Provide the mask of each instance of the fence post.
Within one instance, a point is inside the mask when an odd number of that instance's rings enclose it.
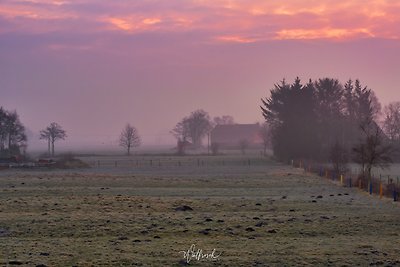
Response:
[[[341,184],[343,187],[343,173],[340,177]]]
[[[369,194],[372,195],[372,181],[369,181]]]
[[[382,182],[380,180],[380,184],[379,187],[380,185],[379,190],[380,197],[382,200],[383,194]]]

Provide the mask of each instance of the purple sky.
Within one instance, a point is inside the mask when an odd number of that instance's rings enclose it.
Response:
[[[56,121],[67,130],[69,137],[64,146],[77,147],[83,145],[104,147],[117,139],[122,128],[128,122],[136,126],[141,134],[145,145],[172,143],[169,131],[182,117],[199,108],[205,109],[211,116],[232,115],[239,123],[251,123],[262,120],[259,108],[260,98],[265,97],[274,84],[284,78],[292,81],[297,75],[306,82],[310,78],[331,77],[343,80],[359,78],[363,84],[373,89],[383,104],[400,99],[400,1],[368,0],[339,1],[316,1],[288,0],[279,1],[177,0],[130,1],[126,0],[101,1],[89,0],[60,1],[50,0],[2,0],[0,7],[0,104],[7,109],[17,110],[23,123],[35,134],[51,122]],[[31,148],[47,145],[32,139]]]

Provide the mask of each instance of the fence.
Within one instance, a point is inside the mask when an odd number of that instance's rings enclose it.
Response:
[[[354,173],[350,171],[343,173],[338,173],[328,166],[305,161],[299,160],[292,160],[292,166],[298,168],[302,168],[306,172],[313,173],[330,180],[339,182],[341,186],[353,188],[354,187],[364,191],[372,195],[379,195],[380,199],[384,197],[392,198],[394,202],[399,200],[400,185],[400,181],[399,176],[394,176],[388,175],[384,177],[379,174],[379,178],[374,176],[369,179],[361,173]]]
[[[204,167],[227,166],[263,166],[268,164],[268,161],[264,158],[243,158],[245,157],[237,158],[222,158],[204,157],[200,158],[192,157],[175,157],[167,158],[169,157],[159,158],[147,158],[143,158],[131,159],[107,159],[85,160],[90,166],[95,167],[109,167],[144,168],[159,168],[194,167]]]

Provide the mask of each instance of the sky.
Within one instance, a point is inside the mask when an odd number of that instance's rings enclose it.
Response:
[[[62,125],[68,134],[67,140],[60,144],[63,148],[102,147],[116,147],[119,134],[127,122],[134,125],[141,135],[145,146],[160,145],[173,143],[173,137],[168,133],[180,119],[197,109],[205,109],[211,116],[232,115],[238,123],[252,123],[261,121],[260,99],[268,96],[274,85],[283,79],[292,81],[298,76],[304,81],[326,77],[336,78],[344,82],[349,79],[360,79],[362,84],[374,90],[383,105],[400,99],[400,0],[279,0],[115,0],[111,1],[91,0],[0,0],[0,106],[19,112],[22,123],[29,129],[30,148],[46,148],[46,143],[38,141],[38,132],[54,120]]]

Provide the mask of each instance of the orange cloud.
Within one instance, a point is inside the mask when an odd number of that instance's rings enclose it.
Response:
[[[224,42],[243,43],[253,43],[258,41],[259,39],[254,38],[250,38],[241,36],[220,36],[216,38],[218,42],[219,41]]]
[[[116,27],[117,28],[125,31],[129,31],[133,29],[133,26],[130,21],[124,19],[118,18],[109,18],[108,21],[110,23]]]
[[[375,35],[369,30],[365,28],[357,29],[350,29],[328,28],[322,29],[284,29],[277,32],[275,39],[279,40],[292,39],[342,39],[353,38],[358,36],[369,37],[374,37]]]
[[[22,18],[35,19],[43,19],[47,20],[62,19],[68,19],[74,18],[78,17],[70,12],[50,10],[44,8],[34,7],[29,7],[29,8],[19,5],[10,5],[4,4],[6,5],[0,6],[0,16],[5,18],[14,19]]]
[[[4,4],[0,8],[0,17],[7,20],[11,21],[14,27],[8,31],[18,30],[31,31],[38,28],[72,32],[76,29],[76,19],[81,23],[78,31],[94,32],[99,30],[108,31],[120,31],[129,34],[135,34],[141,32],[184,32],[191,31],[201,33],[205,39],[220,42],[248,43],[269,40],[294,39],[323,39],[344,40],[356,38],[400,38],[400,32],[397,26],[400,22],[400,1],[370,0],[367,5],[364,0],[290,0],[274,1],[252,0],[189,0],[182,2],[177,0],[131,1],[114,0],[110,1],[84,0],[22,0],[18,1],[4,0]],[[44,20],[61,20],[56,24],[50,24]],[[87,8],[81,9],[82,2]],[[29,20],[36,21],[30,24]]]
[[[148,25],[152,25],[157,24],[161,22],[161,19],[157,18],[145,18],[147,19],[143,19],[142,22],[144,24]]]
[[[103,19],[106,22],[110,24],[116,29],[132,33],[145,31],[154,29],[154,27],[162,22],[162,19],[154,17],[144,18],[140,18],[136,16],[132,16],[128,17],[111,17]]]

